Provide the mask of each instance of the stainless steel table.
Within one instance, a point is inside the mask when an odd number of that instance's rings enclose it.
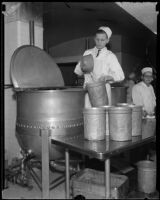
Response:
[[[105,192],[106,199],[110,198],[111,191],[110,176],[110,157],[114,156],[115,155],[126,151],[127,150],[131,149],[147,144],[151,142],[155,142],[156,140],[155,132],[156,128],[156,120],[154,119],[144,119],[142,125],[142,136],[138,136],[132,137],[132,140],[123,142],[114,141],[108,139],[110,138],[106,138],[106,140],[98,141],[89,141],[85,139],[84,138],[83,133],[78,135],[72,136],[67,135],[65,136],[52,136],[51,139],[51,143],[54,144],[59,145],[65,148],[65,153],[66,175],[66,199],[70,199],[70,184],[69,165],[69,150],[71,150],[77,152],[81,154],[90,156],[90,157],[99,159],[100,160],[104,160],[105,164],[105,182],[106,194]],[[47,155],[42,153],[42,159]],[[45,187],[45,191],[47,191],[46,186]],[[45,166],[47,165],[45,162]],[[46,180],[48,180],[47,178],[46,176]]]

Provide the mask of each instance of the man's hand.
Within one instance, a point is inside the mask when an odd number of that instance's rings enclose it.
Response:
[[[148,113],[149,116],[154,116],[155,114],[153,111],[152,113]]]
[[[102,81],[109,82],[110,81],[114,81],[113,77],[108,75],[103,75],[97,80]]]
[[[113,77],[108,75],[106,77],[105,75],[106,81],[114,81]]]
[[[142,114],[144,118],[145,117],[147,116],[147,113],[144,109]]]
[[[101,76],[98,80],[99,81],[106,81],[106,80],[105,76]]]

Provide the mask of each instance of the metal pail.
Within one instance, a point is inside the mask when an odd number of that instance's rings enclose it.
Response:
[[[145,193],[152,193],[156,191],[156,166],[155,162],[150,161],[146,160],[142,161],[140,161],[137,163],[138,169],[138,190]]]
[[[108,111],[110,107],[111,107],[113,106],[105,105],[107,106],[102,106],[102,108],[105,108],[106,112],[106,136],[109,136],[109,116]]]
[[[90,53],[89,55],[83,56],[80,61],[80,66],[81,68],[84,73],[89,73],[93,71],[94,63],[93,57]]]
[[[132,136],[137,136],[142,135],[142,106],[140,106],[132,104],[122,103],[118,103],[117,106],[128,106],[132,108]]]
[[[117,103],[121,103],[126,102],[127,96],[126,98],[127,92],[127,87],[119,86],[113,86],[113,84],[111,84],[111,93],[112,105],[114,105],[114,107]]]
[[[95,107],[103,106],[104,105],[108,105],[108,97],[106,89],[105,82],[103,81],[100,82],[88,83],[87,82],[86,86],[89,96],[90,101],[92,106]]]
[[[119,106],[114,106],[110,108],[109,109],[109,127],[110,139],[117,141],[124,141],[131,140],[132,138],[132,110],[131,108],[127,106],[123,107],[122,106],[118,107]]]
[[[83,110],[84,126],[84,138],[88,140],[101,140],[105,139],[106,127],[106,112],[104,108],[98,108],[95,107],[91,108],[86,108]]]
[[[130,107],[132,108],[132,136],[137,136],[142,135],[142,106],[131,105]]]
[[[148,137],[154,136],[156,133],[156,118],[151,119],[147,118],[143,119],[142,120],[142,139],[144,139]]]

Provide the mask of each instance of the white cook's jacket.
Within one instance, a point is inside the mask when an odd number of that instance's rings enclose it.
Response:
[[[133,102],[134,104],[143,106],[143,110],[144,110],[149,114],[153,114],[154,112],[154,111],[156,104],[156,99],[153,87],[151,86],[153,85],[148,86],[142,81],[140,82],[134,86],[133,87],[132,92],[132,96]]]
[[[99,78],[103,75],[108,75],[113,77],[114,81],[122,81],[124,78],[124,74],[122,69],[115,54],[114,54],[105,47],[102,49],[101,50],[98,56],[99,57],[96,57],[98,50],[95,46],[94,48],[86,50],[82,56],[92,54],[94,61],[94,66],[92,76],[91,77],[91,74],[84,74],[84,88],[87,82],[88,83],[92,83],[93,81],[92,77],[93,76],[95,80]],[[106,83],[106,88],[108,96],[109,104],[110,106],[111,104],[111,88],[109,83]],[[83,72],[81,71],[80,62],[76,65],[74,72],[78,75],[83,75]],[[85,107],[91,107],[90,101],[89,100],[88,93],[86,93],[85,98]]]

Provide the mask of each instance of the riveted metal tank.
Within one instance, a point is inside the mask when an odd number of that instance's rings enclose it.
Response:
[[[31,45],[25,45],[15,50],[11,60],[11,77],[16,95],[17,101],[16,135],[18,141],[22,149],[26,151],[30,150],[37,158],[41,158],[41,135],[40,133],[42,129],[49,130],[51,135],[50,139],[51,141],[52,136],[75,135],[83,131],[83,118],[84,98],[85,92],[82,88],[74,87],[65,87],[63,79],[60,70],[54,61],[52,57],[47,54],[46,52],[39,48]],[[64,152],[63,149],[55,145],[50,145],[50,159],[57,159],[63,156],[62,152]]]

